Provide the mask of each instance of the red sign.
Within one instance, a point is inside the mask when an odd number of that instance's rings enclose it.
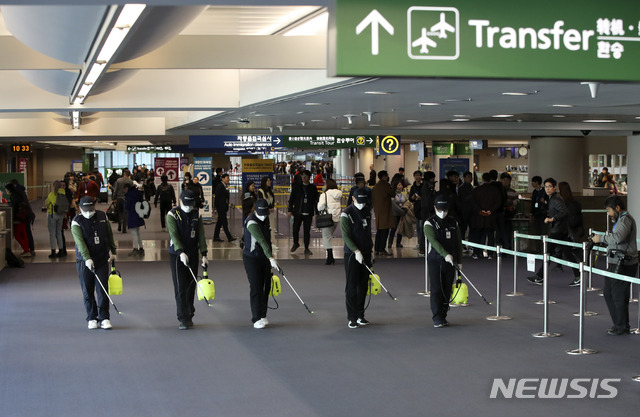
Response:
[[[18,161],[18,172],[21,173],[25,173],[27,172],[27,168],[28,158],[19,158]]]

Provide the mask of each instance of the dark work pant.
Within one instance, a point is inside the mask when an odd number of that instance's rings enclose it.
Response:
[[[118,215],[118,224],[121,229],[122,232],[126,232],[127,228],[127,213],[125,212],[124,205],[124,198],[117,198],[116,203],[116,208]]]
[[[171,210],[172,206],[172,202],[162,202],[161,200],[160,205],[160,213],[161,227],[164,228],[166,227],[166,217],[167,213]]]
[[[310,232],[313,216],[311,215],[306,215],[296,214],[294,215],[293,232],[293,241],[294,245],[299,243],[299,233],[301,225],[303,226],[303,233],[304,245],[305,249],[308,249],[310,242]]]
[[[110,318],[109,307],[109,300],[105,292],[97,281],[96,276],[92,271],[87,268],[84,261],[76,261],[76,265],[80,283],[82,289],[84,304],[86,312],[86,321],[95,320],[101,321]],[[109,266],[106,262],[104,265],[95,265],[95,271],[104,287],[108,292],[108,284]],[[94,294],[97,294],[97,303]]]
[[[223,211],[216,209],[218,213],[218,220],[215,227],[214,234],[214,239],[220,239],[220,232],[221,228],[223,228],[228,240],[232,239],[232,235],[228,227],[228,222],[227,215],[228,211],[226,210]]]
[[[359,318],[364,318],[365,304],[369,274],[368,270],[355,259],[355,254],[345,254],[345,268],[346,278],[345,295],[347,315],[349,321],[355,321]],[[370,262],[370,260],[365,259],[364,262]]]
[[[252,324],[268,315],[267,314],[269,293],[271,288],[272,274],[270,262],[265,256],[255,257],[247,256],[243,254],[243,262],[249,283],[250,287],[250,303],[252,315]]]
[[[504,213],[498,213],[497,218],[497,243],[501,245],[504,249],[511,249],[512,245],[513,235],[513,229],[511,219],[506,217]]]
[[[381,252],[386,251],[386,244],[389,234],[390,229],[378,229],[376,233],[375,242],[375,252]]]
[[[622,331],[629,330],[630,326],[629,321],[629,311],[630,283],[626,281],[605,277],[603,293],[610,315],[612,319],[613,325],[615,331]],[[638,267],[637,263],[632,265],[625,265],[621,267],[620,274],[635,277]],[[617,266],[616,264],[610,264],[607,270],[614,272]]]
[[[27,220],[26,225],[26,232],[29,248],[31,253],[35,255],[35,249],[34,240],[32,232],[32,225],[30,221],[31,220]]]
[[[180,260],[179,255],[169,254],[172,278],[174,289],[174,296],[176,304],[177,318],[180,322],[191,320],[195,312],[194,300],[196,287],[195,281],[189,270]],[[199,258],[196,252],[189,257],[189,264],[194,274],[197,275],[198,271]]]
[[[416,226],[417,236],[420,254],[425,252],[425,248],[424,227],[424,221],[421,219],[417,219]]]
[[[448,311],[452,288],[455,276],[455,270],[453,266],[440,257],[440,259],[428,258],[428,269],[430,288],[431,293],[430,302],[434,324],[445,322]]]

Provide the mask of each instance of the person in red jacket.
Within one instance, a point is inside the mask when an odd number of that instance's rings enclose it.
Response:
[[[86,196],[90,196],[97,200],[100,192],[100,188],[98,184],[90,179],[90,173],[83,173],[83,180],[78,186],[77,190],[76,201],[79,201],[82,197]]]

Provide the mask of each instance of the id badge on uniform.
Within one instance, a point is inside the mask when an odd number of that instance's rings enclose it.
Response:
[[[303,204],[307,204],[307,197],[304,197],[303,202]]]
[[[190,236],[191,238],[195,238],[196,233],[194,229],[191,230],[191,234]]]
[[[451,231],[447,229],[445,233],[446,239],[451,239]]]
[[[367,220],[365,219],[363,219],[362,224],[363,222],[363,227],[365,227],[366,229],[367,225]]]
[[[100,244],[100,238],[98,236],[94,236],[94,242],[96,245]]]
[[[535,208],[538,208],[539,204],[537,201],[535,204]]]

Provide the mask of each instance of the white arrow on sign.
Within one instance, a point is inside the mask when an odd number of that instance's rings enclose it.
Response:
[[[276,138],[271,141],[276,144],[280,144],[281,142],[280,138]]]
[[[367,141],[368,144],[371,144],[373,141],[373,139],[369,138]]]
[[[356,30],[357,35],[361,34],[370,24],[371,26],[371,51],[372,55],[378,55],[379,51],[379,26],[381,25],[390,35],[394,35],[394,28],[375,8],[357,25]]]

